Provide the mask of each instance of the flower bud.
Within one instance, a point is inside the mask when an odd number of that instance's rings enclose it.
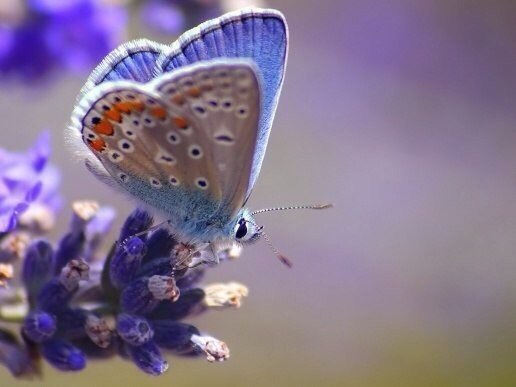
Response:
[[[27,249],[23,263],[22,276],[23,282],[29,292],[29,298],[35,297],[43,285],[50,277],[52,268],[53,252],[52,246],[46,241],[40,240],[32,243]]]
[[[231,282],[229,283],[218,283],[210,285],[204,288],[205,296],[204,301],[204,305],[211,308],[238,308],[241,306],[242,298],[248,296],[248,288],[242,284],[235,282]]]
[[[54,339],[43,343],[42,348],[41,348],[43,357],[52,365],[58,369],[64,371],[78,371],[83,369],[86,364],[86,358],[82,351],[64,340],[58,339]]]
[[[107,325],[107,321],[92,314],[89,314],[86,319],[85,326],[85,330],[87,335],[98,347],[103,348],[107,348],[110,346],[112,338],[112,332]]]
[[[157,300],[169,300],[173,302],[177,301],[180,295],[180,292],[176,285],[175,281],[173,277],[167,276],[153,275],[155,276],[150,277],[148,283],[148,287],[150,291]]]
[[[141,317],[123,313],[117,316],[117,332],[122,339],[130,345],[137,346],[141,345],[151,340],[154,336],[154,332],[147,320]]]
[[[196,349],[201,351],[206,355],[206,359],[210,362],[214,362],[217,361],[221,362],[227,360],[230,356],[230,352],[228,346],[223,342],[219,340],[209,336],[205,336],[193,335],[191,341]]]
[[[87,263],[83,260],[77,259],[76,261],[75,259],[68,262],[62,270],[60,274],[59,279],[62,285],[66,287],[70,292],[78,288],[79,281],[89,279],[89,267]]]
[[[162,356],[158,347],[152,340],[139,346],[128,346],[128,351],[131,358],[136,365],[143,371],[151,375],[157,376],[163,374],[168,368],[168,364]]]
[[[155,342],[159,343],[160,347],[165,348],[169,350],[182,351],[191,347],[191,339],[193,335],[201,335],[197,328],[191,325],[177,322],[172,320],[152,320],[152,326],[154,330],[154,338]]]
[[[56,330],[56,320],[54,316],[42,311],[38,312],[34,312],[27,316],[24,321],[22,329],[24,333],[28,338],[34,342],[39,343],[47,340],[52,337]]]

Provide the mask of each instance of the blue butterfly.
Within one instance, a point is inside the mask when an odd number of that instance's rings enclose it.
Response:
[[[250,211],[244,207],[256,182],[262,163],[284,77],[288,44],[288,28],[284,17],[279,11],[254,8],[233,12],[202,24],[184,34],[170,47],[146,40],[129,42],[114,50],[93,72],[80,92],[68,131],[74,143],[89,149],[84,155],[87,167],[100,179],[110,184],[116,181],[123,191],[164,214],[180,240],[213,243],[221,241],[253,242],[262,234],[262,228],[257,226]]]

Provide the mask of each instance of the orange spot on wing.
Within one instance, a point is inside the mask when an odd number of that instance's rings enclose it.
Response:
[[[93,148],[95,151],[100,152],[104,151],[106,147],[106,145],[105,141],[99,138],[98,138],[94,140],[87,140],[87,141],[91,148]]]
[[[201,94],[201,90],[197,87],[191,87],[186,91],[188,95],[194,98],[198,98]]]
[[[136,100],[137,101],[129,102],[131,105],[131,109],[134,110],[138,111],[140,112],[144,110],[144,105],[142,101]]]
[[[182,106],[185,102],[185,98],[180,94],[176,94],[169,100],[173,103],[177,105]]]
[[[97,134],[101,135],[105,135],[109,136],[113,135],[114,131],[113,125],[108,121],[106,120],[102,120],[101,122],[97,124],[93,127],[93,131]]]
[[[130,102],[124,101],[126,102],[121,102],[114,105],[114,108],[120,112],[123,113],[127,114],[131,112],[132,107],[132,103]]]
[[[188,123],[185,118],[184,118],[180,116],[177,116],[173,118],[174,123],[177,127],[181,129],[185,129],[188,127]]]
[[[167,115],[167,113],[165,109],[161,107],[156,107],[151,110],[151,114],[157,118],[160,119],[165,119]]]
[[[114,107],[104,113],[104,117],[117,122],[121,122],[122,118],[121,113],[115,108],[117,107]]]

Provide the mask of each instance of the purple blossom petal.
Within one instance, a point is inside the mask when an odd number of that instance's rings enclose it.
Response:
[[[0,232],[11,231],[19,225],[18,217],[28,209],[31,202],[52,213],[60,207],[61,199],[58,192],[60,176],[56,168],[41,160],[47,159],[50,153],[49,144],[49,137],[47,132],[43,132],[32,147],[26,153],[11,153],[0,149]]]
[[[27,192],[25,198],[26,202],[32,202],[37,199],[40,194],[42,190],[42,183],[40,182],[38,182]]]

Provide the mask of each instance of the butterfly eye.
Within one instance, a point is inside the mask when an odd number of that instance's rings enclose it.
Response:
[[[243,218],[239,220],[235,227],[235,235],[236,239],[240,239],[244,238],[247,234],[248,231],[247,226],[247,222]]]

